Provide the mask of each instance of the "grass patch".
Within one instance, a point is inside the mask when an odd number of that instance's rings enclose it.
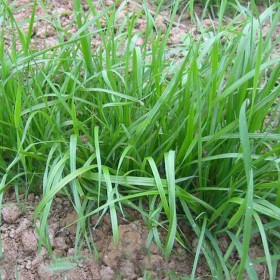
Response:
[[[99,14],[89,0],[89,10],[85,13],[79,0],[74,0],[74,10],[78,31],[71,34],[61,29],[58,20],[53,24],[60,40],[56,46],[41,50],[30,50],[33,23],[36,19],[34,11],[27,33],[13,17],[13,8],[2,1],[0,64],[0,176],[0,193],[13,187],[17,193],[33,191],[44,195],[35,212],[35,219],[40,217],[39,242],[51,250],[48,234],[48,218],[55,194],[64,193],[71,200],[79,216],[76,238],[76,250],[84,241],[90,246],[86,218],[94,214],[110,211],[114,240],[118,241],[118,227],[117,212],[121,212],[124,205],[139,210],[151,228],[152,234],[159,244],[156,232],[160,226],[167,230],[166,244],[160,244],[166,257],[170,256],[175,240],[186,246],[178,225],[181,221],[192,227],[199,239],[192,277],[194,279],[199,253],[203,252],[214,279],[229,279],[232,274],[242,279],[245,268],[250,279],[258,279],[252,262],[266,262],[271,280],[275,279],[280,247],[275,245],[280,218],[279,163],[280,140],[279,126],[275,124],[275,118],[279,119],[279,89],[280,59],[274,52],[279,40],[273,37],[280,18],[279,4],[273,4],[258,16],[246,10],[246,18],[224,26],[221,19],[216,32],[200,26],[200,36],[193,37],[187,32],[180,45],[169,47],[167,45],[176,11],[180,3],[176,2],[171,17],[171,22],[164,34],[156,31],[154,18],[148,9],[144,9],[147,22],[145,32],[135,32],[133,28],[140,14],[136,12],[125,15],[125,24],[117,24],[120,8],[110,7]],[[251,260],[248,256],[251,233],[260,233],[266,256],[261,260]],[[217,240],[219,234],[226,234],[232,240],[226,254],[222,253]],[[238,250],[241,260],[233,266],[227,261],[234,248]],[[101,45],[93,50],[91,43],[95,37],[100,37]],[[10,29],[11,40],[7,49],[5,38]],[[269,22],[269,30],[265,34],[262,27]],[[106,26],[102,28],[101,17],[106,17]],[[140,36],[144,42],[140,47],[136,42]],[[150,206],[148,212],[143,209],[143,202]],[[33,11],[40,2],[35,1]],[[70,37],[63,41],[65,35]]]

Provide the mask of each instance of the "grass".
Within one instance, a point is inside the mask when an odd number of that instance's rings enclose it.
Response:
[[[56,46],[41,50],[30,50],[33,25],[36,20],[35,5],[45,6],[43,2],[35,1],[27,33],[13,17],[13,7],[2,0],[0,21],[2,25],[0,44],[0,180],[1,202],[4,190],[14,188],[16,194],[31,192],[42,193],[43,197],[36,209],[34,219],[40,218],[39,244],[51,249],[48,233],[48,218],[53,200],[58,192],[67,195],[76,209],[79,219],[76,236],[76,250],[85,243],[93,250],[87,220],[92,214],[110,212],[115,243],[119,239],[117,213],[125,214],[122,207],[127,206],[140,211],[154,238],[166,257],[170,256],[175,240],[188,247],[178,225],[183,222],[192,227],[199,240],[191,280],[195,277],[200,251],[204,254],[214,279],[230,279],[231,274],[243,279],[245,269],[250,279],[258,279],[252,263],[266,262],[270,279],[275,279],[280,253],[277,241],[280,222],[279,159],[280,143],[279,126],[273,124],[277,117],[279,121],[280,73],[280,58],[275,53],[279,38],[273,39],[280,16],[279,4],[270,5],[261,15],[244,8],[245,18],[236,17],[227,26],[220,20],[216,30],[209,30],[198,23],[200,35],[195,38],[187,33],[182,44],[168,48],[167,42],[172,30],[172,23],[164,34],[155,30],[153,16],[146,7],[143,13],[147,21],[145,33],[133,32],[133,27],[140,13],[126,15],[125,24],[116,23],[121,8],[115,9],[113,5],[99,14],[89,0],[89,12],[84,11],[79,0],[73,1],[78,31],[72,35],[61,29],[58,19],[53,24],[60,40]],[[265,254],[264,258],[253,260],[247,257],[252,233],[260,233]],[[227,235],[232,241],[224,255],[219,247],[218,238],[221,233]],[[241,261],[232,266],[228,260],[234,248],[239,252]],[[99,35],[102,45],[92,51],[91,40]],[[168,231],[164,245],[158,237],[159,227]],[[10,48],[5,48],[5,37],[8,31],[12,35]],[[171,23],[180,4],[177,0],[171,15]],[[262,25],[270,22],[269,32],[263,34]],[[140,35],[145,43],[141,47],[135,44]],[[102,28],[101,17],[106,17],[106,26]],[[143,203],[149,204],[149,211],[143,209]],[[64,43],[63,36],[69,36]],[[218,17],[223,18],[222,10]]]
[[[210,16],[214,18],[218,17],[220,14],[224,14],[228,15],[232,18],[238,12],[244,11],[244,8],[248,7],[253,4],[265,7],[269,6],[275,2],[270,0],[258,0],[254,1],[248,0],[238,0],[240,1],[232,0],[180,0],[180,6],[179,12],[181,16],[186,16],[186,12],[194,21],[194,13],[201,13],[201,18],[207,18]],[[167,10],[171,8],[176,1],[169,1],[155,0],[150,2],[151,4],[158,8],[158,10]]]

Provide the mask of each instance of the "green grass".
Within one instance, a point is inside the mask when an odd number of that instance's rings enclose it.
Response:
[[[252,5],[256,4],[262,7],[268,7],[276,1],[266,0],[221,0],[180,0],[180,6],[179,13],[183,16],[185,16],[187,12],[191,17],[194,21],[194,15],[198,13],[198,14],[202,13],[202,18],[211,16],[215,18],[221,14],[225,14],[232,18],[236,12],[241,13],[245,10]],[[171,1],[161,0],[154,0],[149,2],[159,9],[157,10],[169,10],[176,2],[176,0]],[[141,2],[140,0],[135,2]]]
[[[23,30],[21,24],[13,19],[13,7],[1,0],[1,21],[2,27],[0,43],[0,192],[13,188],[17,194],[31,191],[44,194],[35,211],[35,219],[40,218],[39,243],[51,250],[48,234],[48,218],[55,194],[62,193],[70,198],[79,216],[76,238],[76,250],[86,243],[93,251],[86,219],[96,213],[110,213],[115,243],[119,239],[117,213],[125,214],[122,207],[127,206],[140,211],[154,239],[167,258],[171,254],[175,239],[188,248],[178,226],[182,221],[192,227],[199,240],[191,280],[195,276],[200,250],[204,254],[214,279],[230,279],[230,275],[237,275],[241,280],[245,269],[250,279],[258,279],[252,263],[265,262],[271,279],[275,279],[280,252],[277,242],[280,219],[280,192],[279,188],[280,168],[280,131],[274,120],[279,119],[280,75],[280,59],[275,50],[280,38],[272,39],[280,18],[279,4],[273,4],[259,15],[245,8],[246,19],[235,18],[226,27],[221,20],[215,32],[199,25],[201,34],[195,39],[187,32],[182,44],[168,48],[167,43],[172,23],[164,34],[155,31],[153,16],[146,8],[144,14],[148,22],[144,34],[133,32],[132,28],[140,13],[127,15],[125,24],[116,24],[120,9],[111,6],[99,14],[89,0],[89,12],[82,11],[80,0],[74,0],[74,6],[78,31],[72,35],[59,28],[60,23],[55,21],[54,26],[58,34],[59,44],[48,49],[30,51],[32,28],[37,19],[35,14],[31,17],[27,34]],[[264,259],[251,260],[248,256],[251,233],[260,233],[265,253]],[[219,248],[218,237],[221,233],[228,235],[231,242],[225,255]],[[235,247],[239,253],[241,260],[233,266],[227,261]],[[91,50],[91,39],[99,35],[103,44],[97,49]],[[166,228],[167,238],[164,244],[158,237],[158,228]],[[6,49],[4,36],[8,33],[12,34],[12,45]],[[264,35],[260,26],[270,21],[269,32]],[[140,35],[145,43],[141,47],[134,44]],[[171,23],[180,4],[176,1],[171,18]],[[107,27],[102,29],[100,19],[106,17]],[[34,1],[34,8],[45,3]],[[88,14],[94,14],[94,19],[88,20]],[[149,204],[149,210],[143,208],[143,203]],[[16,41],[22,46],[16,50]],[[70,38],[63,42],[64,34]]]

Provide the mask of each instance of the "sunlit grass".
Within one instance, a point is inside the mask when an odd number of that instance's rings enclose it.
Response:
[[[40,217],[39,244],[44,245],[51,251],[47,224],[52,202],[57,193],[67,194],[71,199],[79,218],[76,239],[76,250],[84,242],[91,247],[86,221],[92,214],[110,212],[115,243],[119,239],[117,213],[122,213],[122,206],[126,205],[140,211],[145,221],[151,226],[150,232],[166,257],[170,255],[175,239],[186,247],[178,225],[181,221],[192,227],[199,240],[191,277],[194,278],[201,250],[204,254],[214,279],[229,279],[232,274],[242,279],[245,268],[250,279],[257,279],[252,262],[266,262],[270,279],[275,279],[280,253],[275,241],[279,235],[277,228],[280,224],[279,158],[280,144],[279,126],[272,125],[279,116],[279,90],[280,58],[272,56],[280,39],[272,40],[277,25],[280,19],[279,3],[272,5],[258,16],[246,10],[247,17],[235,27],[234,21],[226,27],[221,22],[217,32],[200,26],[201,34],[194,38],[187,32],[182,44],[173,47],[171,52],[167,45],[172,23],[164,34],[155,32],[153,16],[146,8],[147,27],[143,34],[132,32],[138,13],[127,15],[126,19],[128,28],[124,25],[116,26],[116,20],[120,11],[113,6],[99,14],[89,0],[89,12],[84,12],[78,0],[74,4],[78,30],[67,42],[62,41],[54,47],[37,51],[30,51],[31,30],[36,17],[31,17],[28,32],[24,33],[12,16],[13,11],[2,0],[3,20],[7,28],[14,26],[13,41],[20,41],[22,48],[17,51],[14,43],[6,50],[4,43],[5,29],[2,29],[0,46],[0,151],[1,199],[4,190],[14,187],[16,192],[27,192],[26,186],[30,186],[32,191],[44,194],[35,211],[35,219]],[[265,254],[263,260],[252,260],[247,256],[252,232],[260,232]],[[228,235],[231,243],[225,255],[220,250],[217,237],[221,233]],[[233,267],[227,260],[235,247],[242,260]],[[158,237],[158,227],[166,228],[167,236],[164,245]],[[98,34],[102,41],[100,48],[92,49],[91,42]],[[135,45],[139,35],[148,43],[141,46]],[[269,21],[270,25],[269,33],[263,34],[262,26]],[[107,27],[102,29],[100,20],[105,15]],[[171,19],[171,24],[180,3],[176,2]],[[149,211],[143,209],[143,203],[149,203]],[[88,13],[92,14],[94,19],[86,20]]]

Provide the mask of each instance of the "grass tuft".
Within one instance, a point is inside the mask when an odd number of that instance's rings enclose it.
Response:
[[[180,1],[175,1],[167,31],[163,34],[155,27],[156,17],[144,3],[142,13],[133,12],[125,15],[124,24],[117,21],[124,4],[112,5],[99,14],[94,5],[88,0],[89,10],[84,12],[80,0],[74,0],[75,23],[78,29],[65,41],[61,40],[65,35],[58,18],[53,24],[59,39],[57,45],[47,48],[30,50],[32,43],[32,29],[36,21],[36,6],[45,4],[40,1],[34,3],[27,31],[15,20],[13,8],[3,0],[1,8],[0,71],[0,206],[4,190],[15,188],[17,194],[32,191],[44,195],[36,208],[34,220],[40,217],[39,244],[51,249],[48,233],[48,220],[53,200],[58,193],[68,195],[78,215],[76,250],[85,242],[90,246],[89,232],[86,221],[92,214],[110,212],[114,242],[119,240],[118,215],[125,215],[124,205],[140,211],[149,228],[148,244],[154,240],[166,257],[170,255],[176,240],[185,246],[179,225],[186,222],[199,237],[191,279],[194,279],[201,251],[207,261],[213,279],[229,279],[233,275],[243,280],[245,269],[250,279],[258,279],[252,264],[266,262],[270,279],[275,279],[280,252],[275,242],[280,219],[279,160],[280,153],[279,118],[280,78],[279,38],[275,36],[280,17],[280,6],[276,2],[260,13],[240,6],[238,1],[214,1],[220,11],[218,28],[206,28],[197,17],[200,34],[193,36],[186,31],[181,44],[170,47],[168,43]],[[252,233],[260,235],[265,253],[264,258],[253,260],[248,256]],[[230,244],[226,254],[221,251],[218,240],[220,233],[229,236]],[[223,16],[229,6],[234,7],[237,14],[230,24],[224,25]],[[136,31],[135,26],[140,15],[148,18],[145,31]],[[239,252],[240,262],[233,265],[227,260],[234,249]],[[165,245],[160,238],[159,228],[167,230]],[[95,47],[91,44],[97,37],[101,44]],[[189,1],[189,7],[192,12],[194,1]],[[102,25],[101,17],[105,18],[106,26]],[[140,37],[144,41],[142,45],[137,43]],[[247,15],[241,19],[240,12]],[[147,203],[149,211],[142,205]]]

